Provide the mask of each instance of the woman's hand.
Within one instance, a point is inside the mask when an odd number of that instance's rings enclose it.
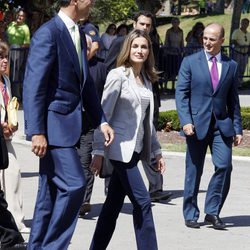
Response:
[[[166,167],[165,162],[161,154],[157,155],[156,156],[156,166],[157,170],[161,172],[162,175],[165,171]]]
[[[100,172],[102,166],[103,156],[99,155],[94,155],[92,159],[92,161],[90,165],[90,168],[92,172],[95,176],[98,176]]]
[[[11,137],[13,133],[12,130],[11,130],[6,122],[5,122],[1,124],[2,126],[4,137],[6,139],[10,138]]]
[[[18,129],[18,124],[15,126],[11,126],[10,129],[12,133],[16,132]]]

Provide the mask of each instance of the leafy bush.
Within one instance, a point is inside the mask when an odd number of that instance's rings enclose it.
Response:
[[[170,129],[178,131],[180,130],[180,125],[178,117],[176,110],[172,110],[168,111],[160,112],[159,120],[158,125],[159,130],[165,129],[168,123],[169,128],[171,125],[171,128]]]
[[[172,130],[179,131],[180,129],[180,125],[178,117],[177,112],[176,110],[172,110],[168,111],[160,112],[160,114],[158,122],[158,126],[159,130]],[[241,109],[242,119],[242,123],[243,129],[245,129],[250,130],[250,107],[242,107]]]

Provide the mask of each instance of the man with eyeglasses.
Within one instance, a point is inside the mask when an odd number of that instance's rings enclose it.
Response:
[[[241,23],[240,28],[235,30],[232,35],[233,58],[239,65],[239,86],[237,87],[241,88],[242,86],[244,73],[247,65],[248,63],[248,57],[250,49],[250,32],[246,31],[249,25],[249,19],[245,18],[241,20]]]

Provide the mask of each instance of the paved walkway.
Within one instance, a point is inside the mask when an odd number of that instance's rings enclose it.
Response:
[[[158,240],[159,250],[219,250],[223,249],[228,250],[240,250],[249,249],[250,243],[250,183],[249,179],[250,173],[250,157],[235,157],[233,161],[234,168],[230,193],[221,214],[221,216],[228,226],[227,230],[219,231],[213,229],[209,226],[203,225],[204,215],[203,210],[206,191],[209,179],[213,172],[213,168],[210,157],[207,157],[200,188],[199,199],[201,229],[191,229],[184,226],[182,214],[182,200],[184,173],[184,154],[180,153],[176,153],[164,152],[164,157],[168,168],[164,174],[164,188],[174,193],[172,200],[164,203],[154,203],[152,206]],[[24,207],[27,225],[31,224],[37,190],[38,170],[38,159],[31,153],[30,142],[24,141],[23,128],[23,111],[18,112],[20,130],[13,139],[16,150],[18,159],[21,166],[23,191]],[[79,219],[77,225],[69,250],[88,250],[100,210],[104,200],[104,187],[102,179],[96,178],[92,200],[92,211],[83,219]],[[128,200],[126,200],[121,213],[118,219],[116,229],[109,246],[107,250],[135,250],[136,248],[133,226],[132,213],[132,207]],[[169,107],[174,108],[174,98],[163,100],[162,107]],[[240,96],[241,101],[246,106],[250,106],[250,98],[249,94]],[[143,170],[142,173],[147,186],[147,182]],[[28,235],[24,235],[25,239],[28,240]]]

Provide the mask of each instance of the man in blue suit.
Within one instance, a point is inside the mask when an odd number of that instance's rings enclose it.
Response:
[[[28,250],[39,249],[61,250],[67,249],[75,227],[79,211],[83,198],[85,186],[85,180],[79,157],[75,146],[80,138],[82,127],[82,112],[84,108],[92,126],[96,128],[105,120],[100,103],[93,83],[90,78],[86,54],[86,41],[80,38],[79,30],[76,24],[80,19],[88,15],[92,2],[88,0],[60,0],[60,12],[36,32],[32,38],[27,64],[24,83],[24,108],[26,124],[26,132],[32,139],[32,151],[40,158],[39,181],[39,186],[31,233],[28,246]],[[101,124],[101,129],[105,138],[105,144],[109,145],[113,139],[113,131],[106,122]]]
[[[237,89],[238,80],[237,73],[237,63],[225,56],[221,52],[221,46],[224,41],[224,28],[218,24],[214,23],[207,26],[204,31],[203,40],[204,50],[190,56],[185,57],[182,63],[178,77],[178,81],[176,91],[176,101],[178,114],[182,128],[182,132],[186,137],[187,148],[186,157],[186,174],[185,179],[183,211],[186,227],[199,228],[200,226],[197,221],[199,217],[199,209],[197,203],[197,198],[207,147],[209,146],[211,151],[213,163],[215,167],[215,171],[210,181],[206,195],[205,208],[205,222],[213,225],[214,229],[224,229],[225,225],[220,218],[219,215],[228,193],[230,185],[230,180],[232,168],[232,143],[236,146],[240,144],[242,140],[242,129],[240,107]]]

